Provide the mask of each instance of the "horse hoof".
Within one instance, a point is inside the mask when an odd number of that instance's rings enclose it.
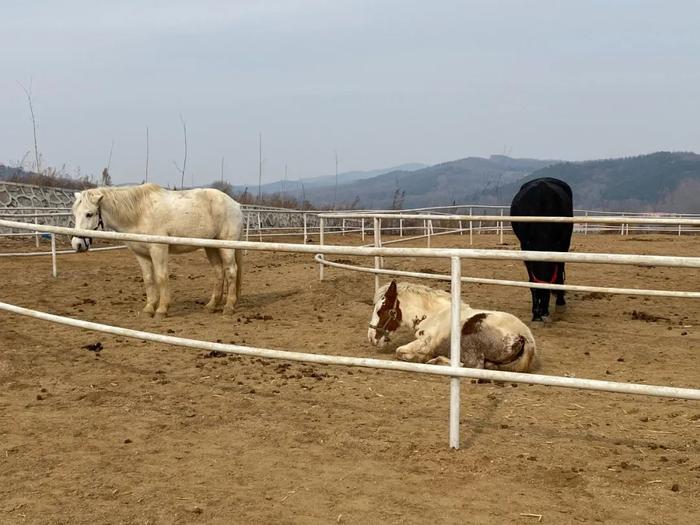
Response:
[[[531,325],[535,327],[546,327],[552,324],[552,320],[550,316],[543,316],[541,317],[533,318],[532,322],[531,320]]]
[[[225,307],[223,310],[223,316],[226,317],[232,317],[234,314],[234,308],[230,307]]]
[[[150,317],[148,318],[153,317],[154,313],[154,311],[149,309],[143,309],[140,313],[139,315],[141,316]]]
[[[153,317],[154,319],[159,320],[165,319],[167,316],[167,312],[160,312],[156,311]]]
[[[204,308],[205,310],[210,313],[214,313],[217,311],[218,307],[217,305],[212,305],[208,304],[204,306]]]
[[[555,312],[558,313],[563,313],[567,311],[567,306],[566,304],[560,305],[556,304],[558,305],[555,305]]]

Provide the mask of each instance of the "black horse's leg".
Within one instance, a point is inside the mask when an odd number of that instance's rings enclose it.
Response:
[[[556,306],[555,310],[558,312],[562,312],[566,310],[565,290],[558,290],[556,293]],[[564,284],[565,280],[565,263],[557,263],[559,266],[558,270],[558,274],[556,284]]]
[[[535,288],[530,288],[532,300],[532,315],[533,313],[532,321],[541,321],[542,319],[539,310],[537,291]]]

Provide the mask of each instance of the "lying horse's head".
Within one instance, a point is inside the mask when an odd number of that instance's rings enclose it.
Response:
[[[75,200],[72,209],[76,229],[94,230],[103,227],[100,205],[103,195],[90,190],[75,193]],[[71,240],[72,247],[78,252],[83,252],[89,250],[92,242],[92,237],[77,237],[73,236]]]
[[[368,339],[371,344],[382,347],[390,340],[389,336],[401,326],[402,317],[396,281],[392,281],[384,294],[379,297],[374,306],[368,329]]]

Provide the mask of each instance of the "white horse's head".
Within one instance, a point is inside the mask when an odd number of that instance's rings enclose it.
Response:
[[[387,344],[390,340],[389,336],[401,326],[402,320],[402,314],[398,297],[398,293],[396,281],[393,281],[375,303],[369,325],[368,334],[368,339],[370,343],[381,348]]]
[[[76,229],[95,230],[103,226],[100,207],[103,195],[94,191],[75,192],[75,200],[72,209]],[[92,242],[92,237],[77,237],[73,236],[71,240],[72,247],[78,252],[83,252],[89,250]]]

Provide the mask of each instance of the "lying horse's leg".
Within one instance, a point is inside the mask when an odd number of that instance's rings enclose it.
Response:
[[[434,349],[432,344],[432,337],[428,336],[419,338],[407,344],[401,346],[396,349],[396,355],[397,359],[404,361],[424,363],[429,360],[434,356]]]
[[[451,362],[449,358],[444,356],[439,356],[434,358],[427,361],[426,364],[431,364],[445,366],[450,366]]]
[[[237,283],[240,284],[240,279],[237,273],[241,271],[237,264],[237,259],[235,255],[235,250],[231,249],[219,249],[220,255],[223,262],[223,268],[228,282],[228,286],[226,302],[223,311],[224,315],[233,315],[234,307],[238,300],[237,287]]]
[[[146,304],[142,311],[145,315],[152,316],[154,313],[158,299],[158,294],[154,279],[153,265],[150,257],[138,254],[135,254],[141,268],[147,297]]]
[[[169,249],[167,245],[152,245],[150,249],[151,258],[155,275],[155,280],[159,295],[159,302],[155,314],[157,318],[166,317],[170,302],[170,294],[168,278],[168,255]]]
[[[225,283],[225,277],[221,259],[218,248],[205,248],[205,252],[214,272],[214,280],[212,293],[210,301],[206,304],[205,308],[211,312],[215,311],[222,301],[223,297],[223,291]]]

